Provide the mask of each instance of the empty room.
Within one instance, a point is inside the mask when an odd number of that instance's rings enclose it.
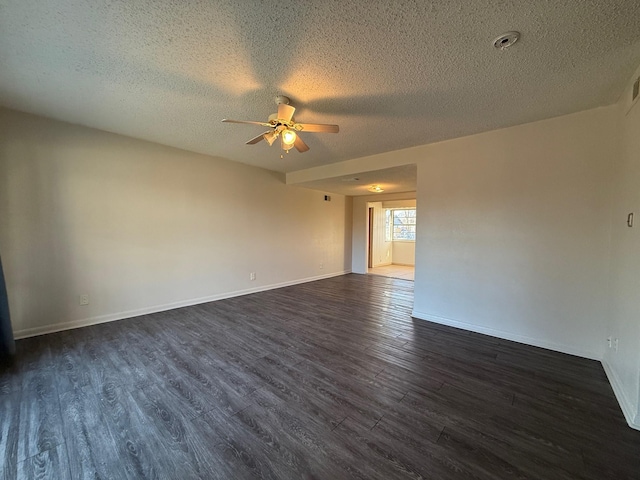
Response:
[[[640,4],[637,0],[501,1],[250,1],[0,0],[0,479],[433,479],[640,480]]]

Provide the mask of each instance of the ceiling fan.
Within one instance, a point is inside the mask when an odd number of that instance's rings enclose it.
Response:
[[[297,133],[301,132],[326,133],[337,133],[339,130],[339,125],[298,123],[294,121],[293,116],[295,108],[289,104],[290,100],[287,96],[278,95],[275,99],[278,109],[277,113],[270,115],[267,122],[246,121],[242,121],[227,119],[223,119],[222,122],[258,125],[270,128],[269,130],[247,141],[246,144],[252,145],[264,140],[271,146],[279,136],[280,137],[282,149],[287,152],[294,147],[301,153],[309,150],[308,146]]]

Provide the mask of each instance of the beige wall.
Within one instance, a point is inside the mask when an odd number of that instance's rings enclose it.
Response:
[[[280,175],[274,172],[39,117],[0,109],[0,252],[4,264],[14,331],[20,336],[134,315],[350,271],[351,199],[333,193],[331,202],[324,202],[322,193],[285,185]],[[79,306],[80,294],[90,294],[89,306]],[[257,280],[249,281],[249,272],[256,272]]]
[[[611,313],[608,317],[607,335],[612,337],[612,348],[606,348],[603,363],[629,423],[640,430],[640,247],[640,102],[636,102],[631,109],[631,81],[621,99],[617,110],[619,153],[616,157],[611,222]],[[634,228],[627,227],[627,215],[631,212],[635,213]],[[633,78],[640,76],[640,68]],[[614,348],[617,339],[619,348]]]

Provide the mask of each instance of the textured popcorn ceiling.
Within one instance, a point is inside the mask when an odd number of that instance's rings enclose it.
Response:
[[[294,1],[74,0],[0,0],[0,105],[280,171],[291,171],[547,118],[615,102],[640,59],[640,4],[639,0],[544,0],[526,1],[452,0],[433,2],[417,0]],[[221,118],[264,120],[276,109],[272,98],[279,93],[290,95],[299,122],[340,124],[340,134],[307,134],[302,137],[312,149],[303,155],[293,151],[282,160],[277,146],[243,144],[262,131],[261,127],[223,124]],[[492,48],[492,39],[509,29],[522,32],[521,41],[503,53]]]

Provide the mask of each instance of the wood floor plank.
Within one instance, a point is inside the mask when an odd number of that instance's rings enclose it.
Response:
[[[215,432],[199,423],[194,424],[190,418],[182,413],[181,406],[174,396],[163,395],[163,390],[154,385],[131,391],[131,395],[144,418],[151,426],[154,435],[162,444],[166,456],[166,460],[172,463],[173,467],[167,475],[173,471],[178,472],[175,477],[166,476],[169,478],[198,478],[202,479],[249,478],[244,473],[240,474],[241,469],[235,469],[227,464],[220,445],[224,445],[224,440]],[[216,418],[223,418],[226,425],[231,428],[232,422],[222,412],[216,411]],[[229,475],[229,468],[238,476]]]
[[[521,480],[534,479],[540,477],[527,475],[517,467],[487,449],[482,445],[479,446],[475,441],[468,442],[461,436],[456,435],[445,427],[437,442],[446,448],[450,451],[450,458],[455,458],[456,462],[464,466],[469,471],[473,471],[476,478],[490,479],[509,478]],[[554,478],[560,478],[554,475]]]
[[[294,368],[289,368],[283,365],[277,366],[277,362],[270,365],[265,365],[258,367],[252,367],[261,375],[267,386],[257,391],[250,399],[262,398],[265,391],[273,392],[278,396],[288,402],[290,406],[302,407],[314,413],[314,417],[321,419],[322,423],[332,429],[346,416],[350,414],[364,423],[373,425],[381,415],[374,410],[370,405],[364,406],[357,397],[350,396],[348,391],[342,391],[323,381],[306,375],[302,372]]]
[[[118,479],[149,478],[253,479],[346,478],[371,479],[449,479],[640,480],[640,433],[628,428],[600,363],[412,318],[413,281],[362,275],[343,276],[17,341],[17,363],[0,371],[0,474],[3,478]]]
[[[209,447],[209,456],[216,459],[216,465],[214,469],[220,478],[250,478],[267,479],[294,478],[293,473],[284,463],[273,459],[273,455],[269,455],[269,446],[274,443],[267,444],[264,440],[264,435],[258,438],[253,436],[235,416],[230,419],[222,420],[219,416],[219,412],[212,411],[191,421],[199,432],[208,432],[203,434],[206,443]],[[217,440],[211,441],[211,437]]]
[[[102,347],[102,343],[99,339],[93,338],[91,329],[80,329],[81,334],[77,337],[75,330],[56,333],[54,343],[56,349],[55,354],[58,361],[55,366],[57,378],[57,387],[60,392],[86,388],[91,388],[96,393],[112,384],[120,384],[122,379]],[[86,333],[81,330],[88,330]]]
[[[292,406],[275,395],[265,395],[255,404],[239,413],[236,418],[255,438],[265,445],[267,455],[275,465],[284,466],[288,471],[284,478],[370,478],[360,471],[350,455],[342,449],[337,448],[333,441],[332,431],[328,426],[318,423],[304,410],[296,406]]]
[[[64,443],[63,431],[55,379],[50,369],[44,369],[26,377],[23,386],[19,408],[19,435],[20,439],[17,451],[17,462],[21,462],[30,457],[43,452]]]
[[[85,389],[73,389],[61,393],[60,398],[68,457],[71,474],[71,478],[80,480],[100,478],[111,479],[128,479],[125,465],[119,458],[116,442],[111,434],[99,396],[89,388]]]
[[[14,479],[20,480],[22,479],[29,480],[55,480],[72,478],[67,454],[66,450],[66,446],[63,444],[44,451],[29,458],[18,464]]]
[[[6,470],[14,471],[17,467],[18,448],[24,449],[29,446],[29,439],[22,440],[19,428],[19,418],[21,395],[15,394],[0,396],[0,464],[7,474]]]
[[[499,434],[489,429],[481,431],[470,425],[457,424],[447,426],[438,442],[442,446],[454,451],[461,462],[472,465],[476,463],[484,464],[484,461],[478,461],[479,457],[498,457],[487,462],[492,470],[484,470],[487,475],[495,475],[499,478],[534,478],[542,480],[546,478],[565,480],[576,478],[583,478],[585,467],[581,457],[575,453],[556,449],[551,445],[547,443],[536,445],[533,449],[530,441],[503,429]]]
[[[123,387],[114,387],[104,392],[100,399],[102,409],[105,413],[105,420],[114,442],[116,448],[118,461],[123,466],[129,478],[146,479],[169,478],[180,478],[181,472],[177,471],[156,432],[150,424],[146,422],[144,416],[140,411],[138,406]]]
[[[162,356],[152,367],[171,381],[184,383],[194,397],[200,398],[205,410],[196,413],[206,413],[208,406],[218,408],[225,411],[231,415],[244,408],[248,405],[243,396],[238,394],[221,378],[214,371],[202,370],[202,364],[193,359],[191,350],[177,345],[165,346],[161,352]]]
[[[368,466],[374,473],[372,478],[404,479],[409,478],[418,479],[441,478],[452,478],[442,476],[443,472],[436,466],[430,463],[425,463],[425,453],[414,450],[404,450],[405,444],[398,442],[397,438],[393,439],[385,436],[380,430],[364,428],[348,417],[333,432],[337,439],[347,449],[355,453],[357,457],[366,458]]]
[[[7,366],[3,365],[0,368],[0,398],[14,394],[19,390],[21,382],[21,373],[16,365]]]
[[[5,464],[16,467],[27,459],[64,443],[62,423],[58,401],[58,395],[54,382],[54,378],[50,369],[44,369],[25,372],[22,377],[23,384],[19,393],[0,397],[0,450],[3,456]]]

